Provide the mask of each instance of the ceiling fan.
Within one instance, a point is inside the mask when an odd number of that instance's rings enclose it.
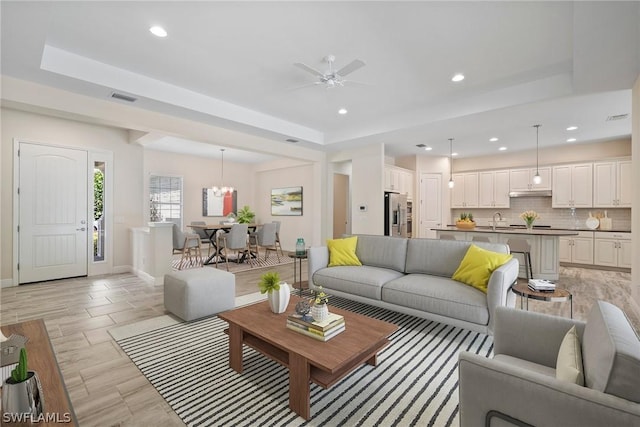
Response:
[[[328,63],[328,71],[325,73],[319,71],[303,63],[294,63],[295,66],[316,76],[319,80],[309,85],[325,85],[327,89],[333,88],[337,86],[343,86],[347,83],[358,83],[349,80],[345,80],[344,77],[366,65],[364,61],[356,59],[338,70],[334,69],[335,55],[328,55],[322,59]]]

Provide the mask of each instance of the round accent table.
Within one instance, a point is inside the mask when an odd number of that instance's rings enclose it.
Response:
[[[306,285],[308,288],[308,281],[302,281],[302,261],[307,258],[307,252],[299,255],[295,252],[291,252],[287,255],[291,258],[293,258],[294,270],[294,280],[293,287],[295,288],[297,283],[299,287],[300,296],[302,296],[303,289]],[[296,263],[300,264],[297,267]]]
[[[570,315],[573,319],[573,307],[572,294],[565,289],[557,288],[552,292],[541,292],[530,289],[526,283],[518,283],[513,285],[511,289],[515,294],[521,296],[521,309],[523,309],[523,301],[526,300],[526,309],[528,312],[528,305],[529,299],[551,302],[563,302],[568,300],[570,303]]]

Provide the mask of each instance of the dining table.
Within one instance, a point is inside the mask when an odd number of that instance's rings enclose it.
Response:
[[[216,240],[216,234],[220,229],[228,233],[236,222],[224,222],[226,223],[212,224],[190,224],[189,227],[195,230],[197,229],[202,230],[205,232],[213,249],[212,254],[202,263],[205,265],[213,264],[215,257],[219,257],[219,261],[225,259],[221,251],[221,248],[218,248]],[[247,224],[249,233],[255,232],[257,228],[263,224],[251,223]],[[246,252],[241,256],[240,262],[244,262],[247,256]],[[254,254],[250,254],[250,256],[255,256]]]

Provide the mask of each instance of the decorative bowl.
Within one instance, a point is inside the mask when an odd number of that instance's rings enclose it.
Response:
[[[476,225],[476,223],[474,222],[468,222],[456,221],[456,228],[461,229],[474,229]]]

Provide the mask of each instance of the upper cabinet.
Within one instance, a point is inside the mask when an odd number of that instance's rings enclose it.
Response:
[[[594,163],[593,175],[593,207],[631,207],[631,191],[632,173],[630,160],[622,160],[620,161],[614,161],[598,162]]]
[[[593,163],[585,163],[583,164],[577,164],[554,166],[552,170],[552,182],[553,186],[552,199],[552,208],[573,207],[580,208],[589,207],[593,207]]]
[[[532,168],[514,169],[510,170],[510,191],[515,192],[535,191],[542,190],[552,190],[551,167],[541,167],[536,170],[536,168]],[[542,180],[540,184],[535,184],[532,182],[537,170]]]
[[[510,208],[510,203],[509,193],[510,189],[510,170],[500,170],[498,171],[484,171],[478,173],[478,208]]]
[[[414,186],[414,179],[415,175],[413,171],[389,165],[385,165],[384,174],[384,184],[385,190],[407,195],[408,200],[413,200]]]
[[[453,174],[452,176],[454,183],[451,196],[451,208],[478,208],[478,172],[472,172],[470,173],[465,173]]]

